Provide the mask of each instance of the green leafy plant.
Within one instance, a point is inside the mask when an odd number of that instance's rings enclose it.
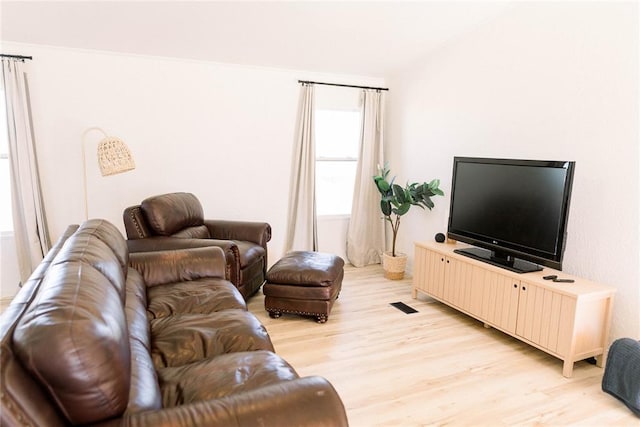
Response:
[[[386,163],[382,168],[378,165],[378,175],[372,177],[381,196],[380,207],[385,220],[390,223],[392,230],[392,256],[396,257],[396,241],[401,217],[409,212],[411,206],[418,206],[423,209],[427,208],[430,210],[435,206],[431,198],[437,195],[444,196],[443,191],[439,189],[440,179],[434,179],[428,183],[408,183],[403,187],[395,183],[395,176],[389,182],[388,178],[391,171]]]

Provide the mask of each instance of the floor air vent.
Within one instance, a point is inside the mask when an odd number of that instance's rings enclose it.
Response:
[[[390,303],[390,305],[407,314],[410,314],[418,312],[417,310],[401,302],[392,302],[394,303]]]

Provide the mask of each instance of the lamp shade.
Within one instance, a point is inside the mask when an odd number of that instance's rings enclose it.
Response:
[[[99,165],[102,176],[114,175],[135,169],[135,162],[129,149],[125,143],[117,137],[107,136],[99,143],[97,152]]]

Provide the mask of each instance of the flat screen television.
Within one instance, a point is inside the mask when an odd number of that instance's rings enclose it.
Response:
[[[520,273],[541,270],[543,265],[561,271],[563,254],[565,247],[567,223],[575,162],[461,157],[454,157],[450,210],[448,226],[448,238],[470,244],[474,247],[456,250],[458,253]]]

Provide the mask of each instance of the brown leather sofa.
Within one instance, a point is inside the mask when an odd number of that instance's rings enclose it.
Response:
[[[224,249],[227,260],[227,278],[239,289],[245,300],[254,294],[265,281],[267,268],[267,243],[271,238],[271,229],[269,224],[262,222],[238,221],[205,219],[202,205],[195,195],[190,193],[178,192],[159,195],[147,198],[139,205],[129,207],[124,210],[123,217],[127,237],[130,241],[129,248],[131,252],[171,249],[182,247],[218,246]],[[185,239],[177,242],[171,238]]]
[[[343,404],[333,387],[322,377],[300,377],[288,363],[274,353],[270,338],[262,324],[250,313],[237,289],[224,278],[225,260],[222,248],[213,247],[129,254],[125,239],[113,225],[103,220],[90,220],[79,226],[70,226],[22,288],[0,319],[1,346],[0,381],[0,426],[56,426],[79,425],[122,426],[347,426]]]

